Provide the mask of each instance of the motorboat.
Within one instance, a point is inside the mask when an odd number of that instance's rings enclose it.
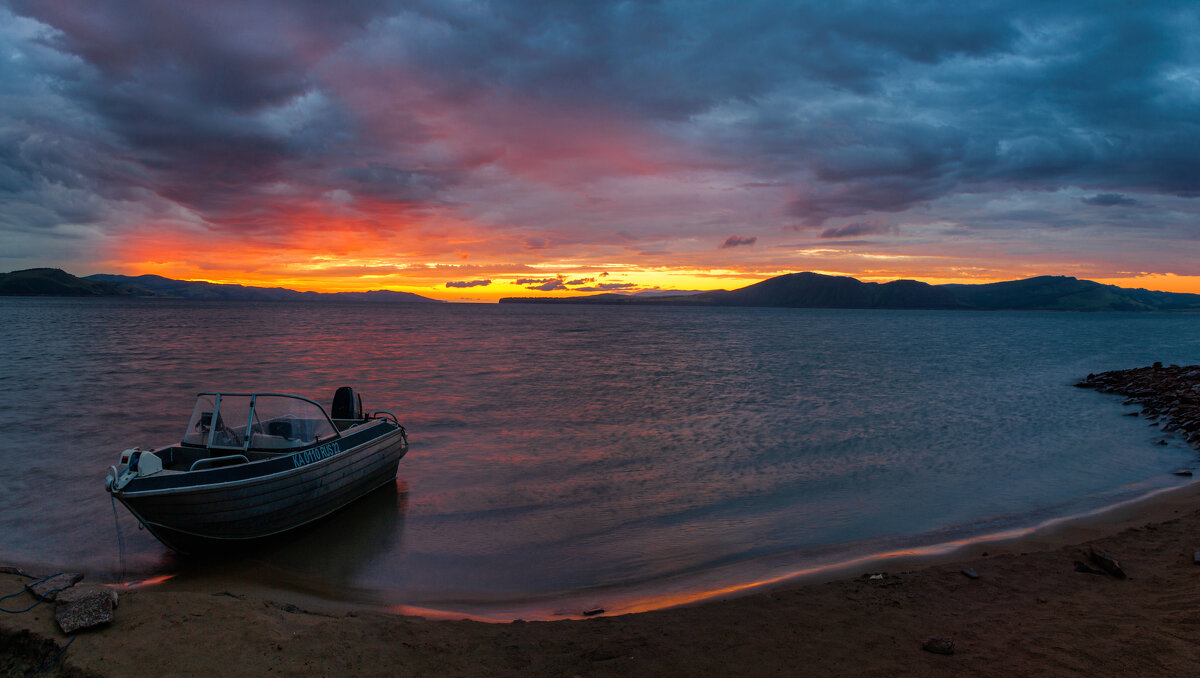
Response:
[[[166,547],[185,554],[223,550],[284,533],[326,516],[395,479],[399,460],[408,452],[407,431],[390,411],[363,412],[361,396],[349,387],[337,388],[329,414],[315,401],[293,394],[200,392],[184,435],[180,443],[156,449],[133,448],[122,452],[119,463],[108,470],[105,489]]]

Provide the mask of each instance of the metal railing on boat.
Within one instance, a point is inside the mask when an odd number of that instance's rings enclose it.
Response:
[[[248,463],[249,459],[244,455],[238,454],[219,457],[207,458],[199,459],[192,464],[188,471],[199,470],[205,466],[211,466],[223,462],[233,462]]]

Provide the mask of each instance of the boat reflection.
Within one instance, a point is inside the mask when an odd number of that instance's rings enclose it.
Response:
[[[179,557],[168,552],[160,569],[176,575],[175,582],[233,578],[238,581],[270,587],[305,591],[332,598],[370,598],[368,590],[358,591],[352,583],[361,580],[361,573],[386,554],[402,551],[403,546],[404,524],[408,501],[408,487],[404,481],[398,479],[385,485],[338,511],[311,524],[256,544],[244,550],[206,557]]]

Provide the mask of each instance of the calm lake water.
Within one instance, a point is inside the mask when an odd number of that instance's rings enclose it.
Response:
[[[1107,505],[1179,482],[1170,470],[1200,467],[1196,453],[1149,425],[1116,397],[1071,387],[1087,373],[1151,364],[1200,362],[1200,315],[585,307],[581,306],[176,302],[157,300],[0,298],[1,561],[82,568],[100,578],[140,577],[206,567],[172,556],[120,506],[116,520],[104,486],[105,470],[125,447],[166,445],[181,438],[197,391],[208,390],[295,392],[328,404],[337,386],[356,386],[368,409],[392,409],[409,430],[411,446],[395,484],[289,540],[238,560],[237,568],[280,585],[393,604],[504,616],[530,610],[578,612],[577,603],[620,608],[618,601],[662,591],[682,592],[754,581],[852,557],[1002,531]]]

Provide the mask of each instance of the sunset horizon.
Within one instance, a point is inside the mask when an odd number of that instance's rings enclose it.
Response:
[[[386,276],[360,275],[343,285],[313,286],[310,279],[286,277],[256,279],[246,278],[183,277],[167,268],[157,268],[144,272],[114,274],[130,276],[153,275],[179,281],[266,288],[279,288],[302,292],[322,293],[390,291],[411,293],[434,300],[456,303],[493,303],[504,298],[529,298],[564,299],[602,294],[634,295],[679,292],[693,293],[737,289],[776,277],[800,273],[813,273],[826,276],[851,278],[867,283],[884,283],[907,280],[933,285],[954,284],[979,285],[1061,275],[1053,273],[1035,274],[1012,278],[922,279],[911,277],[874,277],[827,271],[783,271],[762,277],[746,274],[705,272],[692,277],[683,272],[662,277],[662,284],[631,285],[607,289],[595,286],[594,281],[610,277],[607,271],[539,279],[538,286],[531,286],[526,278],[489,280],[487,285],[464,286],[395,284],[381,282]],[[1169,275],[1095,280],[1090,281],[1130,289],[1142,289],[1161,292],[1195,293],[1188,280]],[[114,271],[87,271],[77,277],[110,274]],[[659,274],[650,273],[638,279],[655,279]],[[714,280],[725,281],[724,285],[710,286]],[[559,289],[544,291],[538,287],[554,287]],[[36,266],[32,268],[58,268],[54,266]],[[635,277],[627,271],[625,277]]]

